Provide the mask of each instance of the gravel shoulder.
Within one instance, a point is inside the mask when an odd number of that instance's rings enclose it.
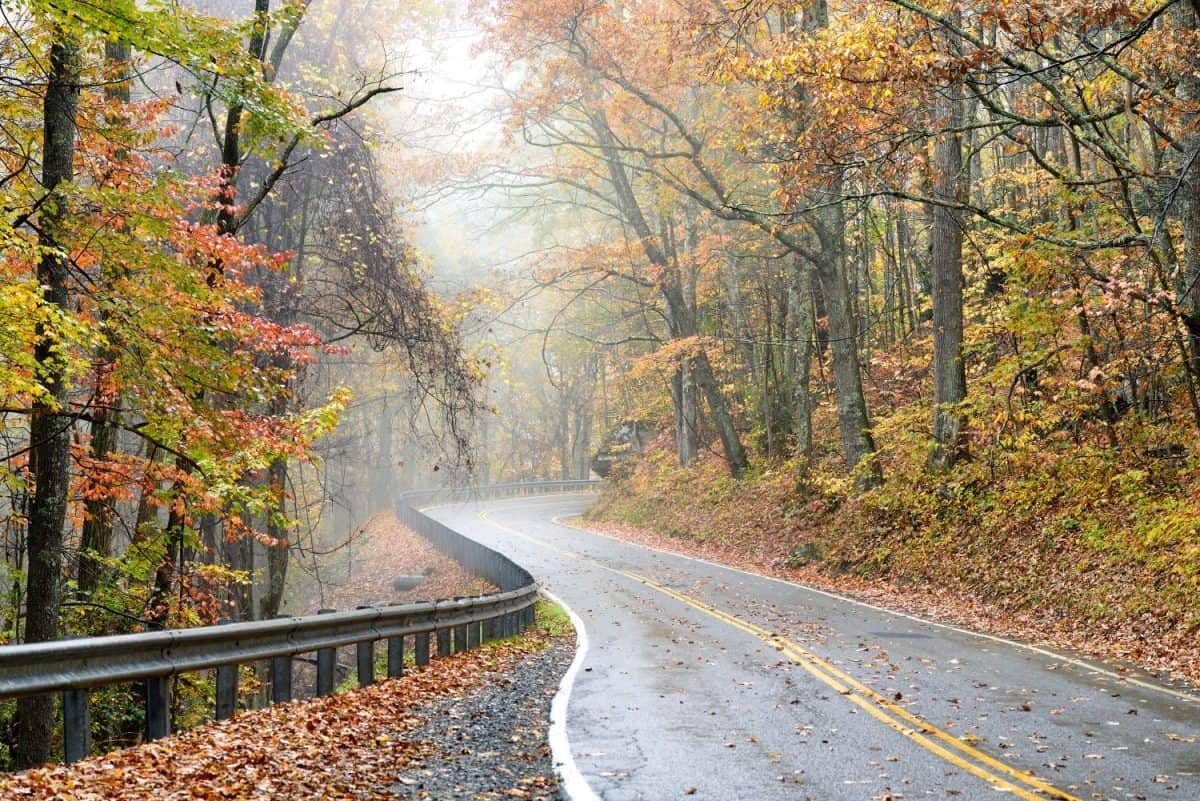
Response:
[[[81,761],[71,766],[54,765],[0,777],[0,798],[66,801],[183,801],[193,799],[324,799],[335,801],[390,799],[526,798],[550,801],[560,798],[547,740],[551,700],[574,655],[574,633],[551,608],[541,605],[539,624],[522,636],[433,661],[428,667],[410,670],[402,679],[382,681],[364,689],[242,713],[228,720],[207,724],[168,738]]]
[[[525,658],[512,673],[497,677],[461,697],[435,700],[418,712],[425,722],[407,735],[430,748],[423,757],[411,764],[394,790],[401,798],[426,799],[471,799],[522,798],[537,801],[557,801],[563,798],[554,775],[552,759],[547,740],[550,706],[560,682],[574,655],[573,641],[559,638],[541,653]]]

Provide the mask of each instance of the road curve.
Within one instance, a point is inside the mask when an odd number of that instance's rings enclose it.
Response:
[[[1115,669],[895,614],[807,588],[602,537],[557,521],[583,512],[588,495],[521,498],[437,507],[427,513],[519,562],[581,617],[591,641],[568,706],[566,727],[573,759],[592,791],[605,801],[687,799],[860,801],[941,798],[968,800],[993,798],[1115,800],[1200,799],[1200,699],[1177,689],[1119,675]]]

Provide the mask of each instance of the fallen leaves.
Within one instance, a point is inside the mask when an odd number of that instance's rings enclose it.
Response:
[[[525,639],[435,660],[427,668],[410,671],[403,679],[384,681],[361,690],[247,712],[158,741],[92,758],[72,765],[54,765],[0,777],[0,798],[27,801],[224,801],[228,799],[325,799],[329,801],[358,801],[406,797],[397,790],[409,785],[404,769],[415,762],[436,757],[435,748],[408,735],[422,723],[421,706],[437,699],[457,697],[520,668],[521,660],[541,649],[541,644]],[[554,780],[536,777],[520,781],[527,787]],[[518,787],[508,793],[514,797],[530,797],[529,790]]]
[[[1137,647],[1131,647],[1129,627],[1101,626],[1083,616],[1071,617],[1049,614],[1043,609],[1008,609],[980,600],[959,588],[925,584],[890,582],[884,577],[826,573],[814,566],[786,567],[768,543],[787,540],[785,534],[777,529],[776,499],[763,489],[763,510],[745,508],[746,498],[742,496],[736,515],[745,522],[738,537],[704,539],[664,535],[649,528],[608,520],[588,519],[577,524],[596,533],[662,550],[701,558],[768,576],[786,579],[888,608],[997,635],[1050,644],[1115,660],[1135,660],[1147,670],[1167,672],[1195,683],[1200,682],[1200,638],[1176,632],[1136,636]],[[664,508],[689,510],[696,515],[713,514],[713,507],[705,505],[663,503]],[[672,525],[687,531],[688,521],[672,518]],[[692,528],[699,532],[712,522],[697,520]]]
[[[354,536],[354,555],[348,575],[335,581],[327,579],[322,593],[312,592],[309,601],[298,605],[300,614],[312,614],[322,607],[348,609],[364,604],[409,603],[416,601],[474,595],[495,591],[495,586],[465,570],[461,565],[438,550],[428,541],[400,523],[394,512],[389,510],[372,516]],[[392,582],[396,576],[418,574],[428,569],[432,572],[413,589],[402,592],[393,591]]]

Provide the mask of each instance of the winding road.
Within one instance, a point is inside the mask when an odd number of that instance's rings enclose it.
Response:
[[[426,513],[518,561],[583,620],[587,648],[570,682],[565,783],[575,801],[645,799],[888,801],[934,798],[961,799],[1095,799],[1200,800],[1200,696],[1070,656],[919,620],[777,580],[605,538],[562,523],[586,509],[590,496],[563,495],[440,506]]]

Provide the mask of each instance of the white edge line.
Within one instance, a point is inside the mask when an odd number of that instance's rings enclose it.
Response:
[[[1144,689],[1168,695],[1193,704],[1200,704],[1200,696],[1121,674],[1098,665],[1035,645],[924,618],[804,584],[653,546],[630,542],[602,532],[565,522],[565,518],[578,515],[561,515],[552,519],[553,523],[618,542],[643,548],[647,550],[684,559],[746,575],[775,582],[918,623],[932,626],[1022,649]]]
[[[560,682],[558,691],[552,701],[548,738],[555,769],[560,778],[562,789],[571,801],[600,801],[577,767],[570,749],[567,730],[567,709],[576,676],[588,651],[588,637],[582,619],[562,600],[542,587],[542,594],[565,610],[576,632],[576,651],[574,659]]]
[[[647,550],[778,583],[910,621],[1018,648],[1074,666],[1146,690],[1170,696],[1192,704],[1200,704],[1200,697],[1192,692],[1182,691],[1163,685],[1120,674],[1099,665],[1039,646],[950,624],[924,618],[804,584],[667,549],[627,541],[611,535],[564,521],[567,517],[578,517],[578,515],[560,515],[550,519],[553,523],[600,537]],[[583,493],[558,493],[536,497],[555,498]],[[578,633],[583,631],[581,621],[576,627]],[[564,603],[575,625],[576,619]],[[587,642],[584,634],[582,642]]]

